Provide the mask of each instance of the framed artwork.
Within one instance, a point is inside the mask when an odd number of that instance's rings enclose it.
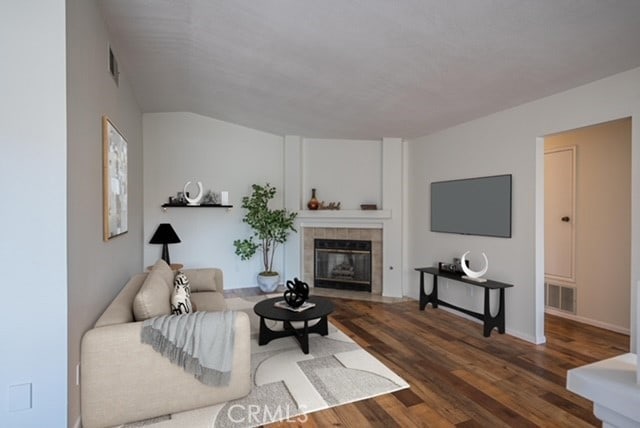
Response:
[[[102,121],[103,145],[103,207],[104,241],[128,232],[128,182],[127,173],[128,167],[127,142],[107,116],[103,116]]]

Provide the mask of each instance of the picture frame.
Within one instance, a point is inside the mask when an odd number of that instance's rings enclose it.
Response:
[[[103,163],[103,228],[104,242],[128,232],[128,146],[126,139],[106,115],[102,119]]]

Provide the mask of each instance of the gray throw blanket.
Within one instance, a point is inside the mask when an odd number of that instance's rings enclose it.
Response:
[[[233,359],[235,311],[225,311],[223,312],[200,312],[178,315],[165,315],[152,318],[144,321],[141,333],[141,343],[149,344],[158,352],[169,359],[173,363],[179,365],[201,382],[210,386],[225,386],[229,384]]]

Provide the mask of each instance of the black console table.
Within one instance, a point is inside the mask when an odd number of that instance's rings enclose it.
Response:
[[[493,328],[497,328],[500,334],[505,334],[505,301],[504,294],[506,289],[514,285],[490,280],[483,282],[479,282],[463,278],[461,274],[443,271],[435,267],[423,267],[414,269],[420,272],[420,310],[424,310],[427,304],[431,303],[433,308],[437,308],[440,305],[454,309],[476,318],[484,322],[484,329],[483,333],[485,337],[489,337]],[[438,277],[446,278],[484,288],[484,313],[478,313],[453,305],[438,298]],[[493,317],[490,310],[490,290],[499,290],[499,305],[497,314]],[[425,273],[433,275],[433,288],[430,294],[426,295],[424,285],[424,277]]]

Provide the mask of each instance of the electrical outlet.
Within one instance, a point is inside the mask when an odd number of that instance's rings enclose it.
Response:
[[[27,410],[32,408],[32,383],[26,383],[24,384],[14,385],[10,385],[8,389],[8,408],[9,412],[15,412]]]

